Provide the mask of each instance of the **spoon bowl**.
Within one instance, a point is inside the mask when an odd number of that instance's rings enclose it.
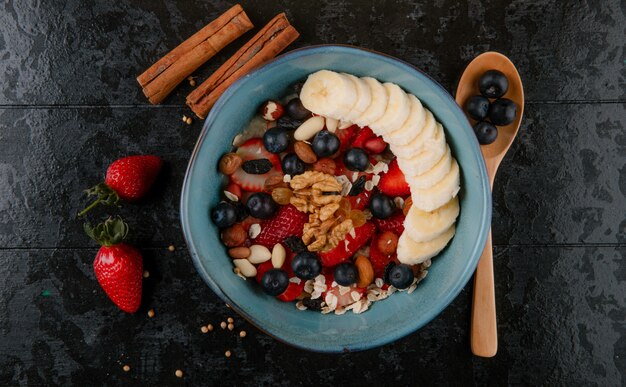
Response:
[[[466,68],[460,79],[456,93],[456,102],[463,108],[470,96],[479,95],[478,81],[487,70],[498,70],[506,76],[509,82],[509,87],[503,97],[512,100],[517,105],[515,121],[506,126],[498,126],[498,135],[494,143],[479,146],[485,162],[489,180],[492,190],[497,169],[516,136],[520,126],[524,108],[524,96],[522,83],[518,72],[513,63],[505,56],[496,52],[486,52],[476,57]],[[494,357],[497,351],[497,332],[495,302],[495,293],[493,267],[493,257],[491,233],[490,231],[474,277],[474,287],[471,322],[471,349],[475,355],[483,357]],[[477,123],[466,114],[472,126]]]
[[[498,138],[490,145],[481,145],[481,151],[485,160],[492,187],[496,171],[501,161],[511,145],[519,129],[524,109],[524,95],[522,81],[514,64],[505,56],[496,52],[484,52],[469,63],[461,77],[456,92],[456,102],[463,108],[469,97],[480,94],[478,83],[481,76],[488,70],[498,70],[506,76],[509,82],[508,90],[503,97],[511,100],[517,104],[516,119],[510,124],[505,126],[498,126]],[[475,125],[477,121],[468,116],[471,126]]]

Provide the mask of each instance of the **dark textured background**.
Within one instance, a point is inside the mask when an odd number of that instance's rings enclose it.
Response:
[[[242,1],[244,8],[258,28],[283,9],[303,35],[292,47],[323,43],[353,44],[391,54],[420,67],[451,91],[468,61],[485,50],[498,50],[513,58],[525,84],[527,103],[520,134],[503,163],[494,192],[493,230],[500,348],[495,359],[472,358],[469,349],[470,284],[438,318],[416,333],[384,347],[354,354],[326,355],[303,352],[277,342],[236,317],[237,330],[248,330],[245,340],[221,330],[203,335],[198,328],[209,322],[215,325],[232,314],[196,275],[183,241],[178,218],[178,199],[186,164],[203,122],[196,120],[190,127],[180,122],[190,85],[183,84],[160,106],[149,106],[134,79],[146,67],[230,6],[227,1],[157,1],[3,0],[0,9],[0,385],[183,385],[482,385],[624,385],[626,381],[626,5],[624,1],[353,1]],[[168,162],[158,186],[144,202],[121,209],[132,227],[132,242],[142,249],[149,272],[141,312],[130,316],[115,309],[95,281],[91,265],[97,247],[84,235],[74,213],[86,202],[80,191],[98,182],[110,161],[132,153],[156,153]],[[250,36],[253,31],[229,46],[196,73],[202,81]],[[173,376],[178,367],[186,373],[183,380]],[[145,313],[153,307],[157,315],[150,320]],[[131,372],[122,372],[123,363],[131,365]],[[234,353],[228,360],[223,354],[227,348]]]

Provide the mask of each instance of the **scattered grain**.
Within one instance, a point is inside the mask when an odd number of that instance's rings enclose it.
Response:
[[[207,326],[203,326],[200,328],[202,333],[207,333],[209,331]]]
[[[122,368],[124,372],[129,372],[130,370],[130,366],[128,365],[124,365]]]
[[[150,309],[147,313],[148,317],[153,318],[155,315],[155,313],[154,309]]]
[[[175,372],[175,376],[179,378],[182,378],[183,376],[183,371],[179,369],[178,368]]]
[[[227,325],[228,329],[228,330],[233,331],[234,329],[234,324],[231,323]]]
[[[214,329],[213,325],[212,324],[208,324],[207,327],[208,331],[213,331]]]
[[[235,320],[231,317],[229,317],[228,319],[227,317],[227,322],[229,323],[233,323],[234,321]]]
[[[226,329],[227,325],[227,323],[223,321],[220,323],[221,330],[222,329]]]
[[[240,331],[239,336],[242,338],[246,337],[247,334],[245,330],[241,330],[243,331]]]
[[[148,278],[150,275],[149,270],[148,272],[147,270],[143,272],[143,276],[144,278]]]
[[[168,247],[168,251],[172,252],[175,251],[175,246],[173,245],[169,245]]]
[[[230,356],[231,358],[231,352],[232,351],[229,350],[225,351],[225,357],[229,358]]]

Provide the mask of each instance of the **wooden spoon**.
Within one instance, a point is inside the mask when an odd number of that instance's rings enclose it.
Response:
[[[485,71],[493,69],[498,70],[505,74],[509,82],[508,92],[503,96],[517,103],[516,119],[508,126],[499,126],[497,139],[492,144],[480,146],[485,161],[492,191],[495,176],[500,163],[511,145],[519,129],[524,108],[524,96],[522,83],[517,70],[511,61],[505,56],[496,52],[485,52],[477,57],[468,65],[460,79],[456,93],[456,102],[463,108],[468,98],[474,95],[479,95],[478,80]],[[494,357],[497,351],[497,335],[493,265],[493,257],[491,233],[490,231],[486,243],[475,273],[471,325],[471,349],[475,355],[483,357]],[[472,126],[477,122],[468,116]]]

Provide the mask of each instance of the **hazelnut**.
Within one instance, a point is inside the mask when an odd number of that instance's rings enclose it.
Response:
[[[227,153],[220,159],[219,164],[219,171],[226,175],[231,175],[242,165],[243,161],[240,156],[234,153]]]
[[[234,259],[244,259],[249,257],[250,255],[250,249],[247,247],[235,247],[228,250],[228,252],[229,256]]]
[[[332,159],[328,158],[322,158],[313,164],[313,170],[316,171],[332,175],[336,174],[335,173],[336,165],[334,161]]]
[[[377,242],[377,246],[380,252],[385,255],[390,255],[396,252],[398,241],[398,236],[394,233],[390,231],[384,231],[379,237]]]
[[[315,163],[317,160],[317,156],[312,149],[310,145],[305,142],[301,141],[297,141],[294,145],[294,150],[296,154],[304,163],[311,164]]]
[[[244,227],[240,224],[236,224],[224,230],[221,234],[221,239],[225,246],[230,247],[234,247],[241,246],[245,241],[248,235]]]
[[[412,198],[409,196],[404,202],[404,204],[402,210],[403,214],[406,216],[408,213],[412,205]]]
[[[284,107],[279,103],[275,101],[269,100],[262,105],[261,110],[261,114],[264,119],[268,121],[275,121],[282,117],[284,113]]]

